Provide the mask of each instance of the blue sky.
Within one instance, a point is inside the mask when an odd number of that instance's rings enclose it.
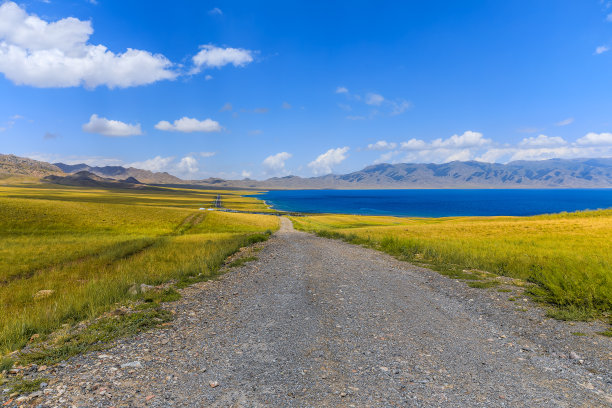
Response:
[[[193,179],[217,176],[228,178],[262,178],[292,174],[307,176],[354,171],[377,162],[442,162],[474,159],[491,162],[559,157],[611,157],[612,149],[612,1],[589,0],[441,1],[254,2],[204,1],[146,2],[98,0],[32,0],[15,3],[0,0],[0,151],[44,160],[101,165],[132,165]]]

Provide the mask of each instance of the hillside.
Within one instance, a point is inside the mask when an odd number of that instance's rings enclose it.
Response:
[[[31,159],[20,157],[10,154],[8,155],[0,154],[0,175],[8,175],[25,176],[42,177],[55,174],[63,174],[62,170],[56,166],[48,163]]]
[[[87,171],[81,171],[64,176],[52,175],[45,176],[42,180],[50,183],[69,186],[90,187],[115,188],[142,189],[143,188],[156,188],[145,186],[136,179],[132,177],[122,180],[101,177]]]
[[[120,180],[126,179],[131,177],[143,183],[154,184],[181,184],[185,182],[177,177],[173,176],[166,172],[152,172],[148,170],[144,170],[131,167],[126,168],[121,166],[106,166],[102,167],[90,166],[84,163],[72,165],[61,163],[53,163],[56,166],[66,173],[76,173],[82,171],[86,171],[94,174],[98,176]]]
[[[342,175],[330,175],[308,178],[294,176],[276,177],[261,181],[248,180],[228,181],[217,179],[200,180],[199,184],[209,186],[230,186],[247,188],[290,189],[312,188],[437,188],[612,188],[612,159],[555,159],[539,161],[517,161],[506,164],[488,163],[473,161],[462,162],[458,161],[441,164],[415,164],[411,163],[391,164],[376,164],[355,172]]]

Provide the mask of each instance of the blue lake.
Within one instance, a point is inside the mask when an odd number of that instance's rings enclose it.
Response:
[[[264,200],[275,209],[287,211],[314,213],[335,213],[369,215],[384,215],[430,217],[461,216],[494,216],[498,215],[523,216],[549,213],[570,212],[579,210],[612,208],[612,189],[531,189],[527,190],[507,189],[428,189],[426,190],[293,190],[271,191],[255,196]]]

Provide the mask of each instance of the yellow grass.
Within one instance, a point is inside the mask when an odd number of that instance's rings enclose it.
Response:
[[[62,325],[99,315],[116,303],[130,297],[127,290],[135,283],[157,284],[171,280],[188,283],[215,275],[225,258],[242,246],[265,238],[265,233],[279,228],[276,216],[200,211],[199,207],[211,207],[218,193],[229,199],[222,203],[232,205],[232,199],[247,209],[258,210],[262,205],[260,201],[250,198],[243,200],[239,192],[190,190],[186,189],[116,190],[56,186],[46,184],[0,185],[0,328],[0,353],[22,347],[33,333],[46,334]]]

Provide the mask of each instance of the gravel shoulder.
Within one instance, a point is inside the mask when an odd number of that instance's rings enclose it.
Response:
[[[182,300],[164,306],[175,313],[175,320],[158,329],[122,340],[109,350],[76,357],[45,372],[50,385],[29,403],[36,406],[150,407],[257,407],[270,406],[321,407],[467,406],[498,407],[579,407],[612,406],[612,339],[594,334],[603,328],[600,323],[563,323],[544,317],[544,311],[528,300],[508,301],[515,293],[504,293],[491,289],[478,289],[369,249],[294,231],[289,220],[282,218],[282,229],[263,246],[258,260],[232,270],[217,280],[200,283],[182,290]]]

